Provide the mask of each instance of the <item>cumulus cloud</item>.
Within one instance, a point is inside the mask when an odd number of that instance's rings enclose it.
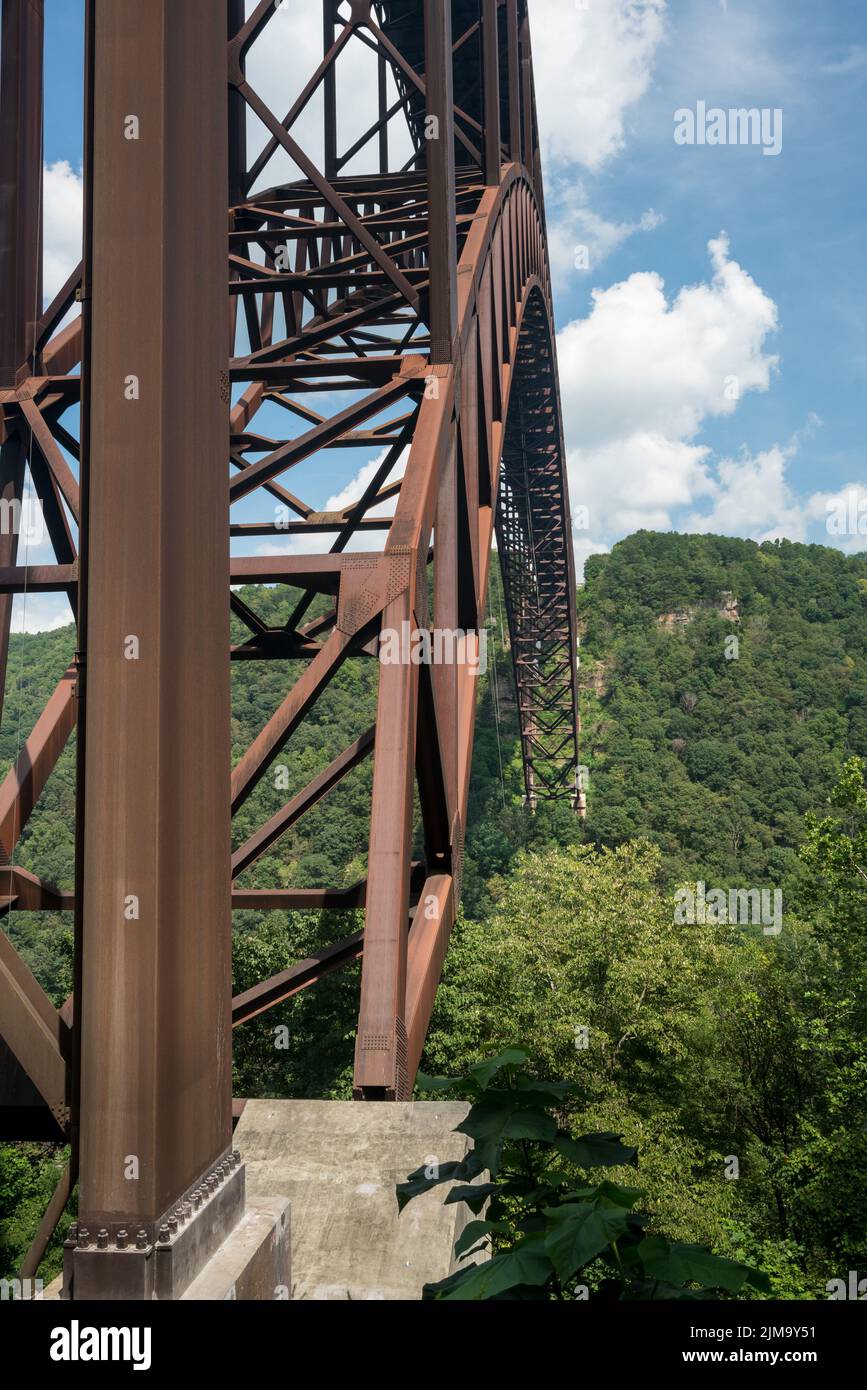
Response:
[[[44,295],[46,303],[50,302],[63,285],[81,258],[83,213],[83,182],[81,172],[75,172],[67,161],[59,161],[44,168],[44,200],[43,204],[44,238],[43,263]]]
[[[65,597],[54,595],[30,595],[16,597],[13,604],[11,631],[16,634],[25,633],[29,634],[54,630],[71,624],[74,620],[68,601]],[[10,662],[10,676],[14,679],[14,668]]]
[[[595,171],[617,154],[624,145],[626,113],[644,94],[650,83],[656,51],[664,33],[665,0],[587,0],[586,4],[569,5],[565,0],[535,0],[532,9],[533,62],[544,159],[579,165]]]
[[[749,390],[767,391],[778,359],[764,351],[766,339],[777,329],[777,306],[731,256],[725,234],[707,244],[713,273],[709,282],[683,288],[671,303],[666,297],[664,282],[657,273],[642,272],[594,294],[590,316],[566,325],[557,338],[567,430],[584,451],[644,431],[675,442],[692,439],[708,415],[731,415],[741,394]]]
[[[788,443],[753,452],[745,448],[737,457],[716,459],[700,432],[711,418],[731,415],[747,391],[767,392],[778,368],[778,357],[769,349],[779,321],[775,303],[732,256],[728,240],[723,233],[708,244],[711,276],[705,282],[684,287],[672,299],[657,273],[639,273],[594,294],[591,313],[567,325],[557,337],[576,551],[581,559],[639,528],[711,531],[768,539],[783,535],[802,540],[826,515],[826,496],[798,497],[787,476],[788,464],[821,423],[815,415]]]
[[[805,541],[809,524],[825,514],[817,498],[801,499],[796,495],[787,478],[787,466],[797,453],[806,431],[794,437],[785,447],[777,443],[755,454],[743,447],[737,458],[723,458],[718,462],[710,485],[711,505],[703,511],[692,513],[681,521],[681,530],[745,536],[761,541],[783,538]]]
[[[606,258],[635,233],[653,231],[665,221],[663,215],[650,208],[636,220],[619,222],[607,220],[594,211],[590,204],[586,189],[582,181],[563,178],[555,173],[548,183],[548,248],[555,289],[562,289],[574,282],[575,276],[595,272]]]
[[[684,288],[670,301],[660,275],[641,272],[604,290],[594,290],[591,314],[566,326],[557,337],[572,503],[589,509],[589,538],[600,544],[639,526],[671,527],[675,512],[714,492],[708,447],[695,439],[707,417],[730,415],[746,390],[767,391],[778,362],[766,349],[767,340],[777,327],[777,306],[730,255],[728,240],[722,235],[708,244],[712,273],[710,281]]]
[[[577,563],[640,528],[740,535],[763,541],[785,537],[798,541],[814,540],[852,551],[867,549],[867,486],[855,481],[834,493],[799,494],[790,478],[790,463],[823,424],[814,413],[788,442],[757,451],[744,446],[735,456],[718,458],[699,436],[711,418],[732,415],[746,391],[768,391],[779,363],[768,347],[779,322],[776,305],[731,255],[728,239],[722,234],[708,244],[711,274],[707,282],[685,287],[671,300],[659,275],[641,272],[607,289],[594,291],[591,314],[566,326],[557,337]]]
[[[823,422],[812,413],[806,424],[785,446],[777,443],[757,454],[744,447],[736,458],[723,458],[717,465],[711,483],[711,505],[682,519],[680,530],[744,536],[761,542],[783,538],[804,542],[811,540],[853,552],[867,550],[867,486],[859,482],[848,483],[834,492],[797,493],[786,473],[805,441],[811,438]]]

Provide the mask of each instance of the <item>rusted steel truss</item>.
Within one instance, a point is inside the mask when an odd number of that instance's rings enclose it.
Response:
[[[232,555],[226,557],[227,603],[248,634],[225,660],[302,662],[299,675],[231,772],[231,813],[237,813],[280,757],[291,761],[293,735],[345,661],[373,656],[383,630],[482,631],[493,540],[503,568],[529,801],[574,797],[577,756],[574,577],[526,0],[322,0],[322,60],[277,112],[264,100],[253,79],[257,46],[291,40],[290,6],[227,0],[229,228],[225,310],[230,328],[222,388],[228,424],[228,499]],[[461,660],[432,665],[380,664],[376,723],[251,835],[238,837],[230,864],[213,851],[214,873],[231,875],[233,908],[364,908],[364,929],[234,1000],[235,1027],[361,955],[362,969],[354,1090],[360,1099],[402,1099],[411,1094],[460,893],[477,687],[471,641]],[[19,502],[27,473],[40,500],[55,563],[28,566],[14,535],[0,537],[0,663],[5,673],[12,600],[20,593],[66,593],[79,617],[78,652],[0,789],[1,912],[77,908],[79,951],[89,938],[85,834],[80,836],[76,895],[65,895],[14,865],[15,847],[73,728],[89,662],[87,574],[105,576],[96,556],[103,502],[90,465],[89,422],[99,421],[98,327],[89,297],[94,244],[47,310],[42,307],[40,266],[42,0],[3,0],[2,109],[0,116],[0,498]],[[58,1012],[0,932],[1,1133],[36,1134],[67,1133],[78,1101],[73,1071],[79,995]],[[246,890],[236,880],[368,757],[374,760],[367,878],[352,888]],[[338,456],[358,478],[355,493],[325,513],[303,498],[310,465]],[[235,590],[246,582],[288,586],[301,593],[288,624],[273,629]],[[377,108],[370,122],[355,118],[350,59],[361,48],[376,67]],[[95,797],[95,720],[80,758],[79,795]],[[90,90],[87,177],[99,168],[100,106]],[[423,822],[424,859],[413,860],[414,794]],[[184,766],[182,747],[172,774],[178,792],[199,769]],[[80,805],[93,838],[104,810]],[[125,9],[132,43],[139,6],[117,0]],[[90,26],[100,23],[100,0],[89,0]],[[174,228],[165,224],[165,252],[171,265]],[[318,136],[310,139],[312,110],[322,113]],[[260,553],[235,553],[258,537]]]

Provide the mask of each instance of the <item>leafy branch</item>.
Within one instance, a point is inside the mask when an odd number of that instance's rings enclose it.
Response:
[[[512,1047],[472,1067],[462,1079],[419,1077],[419,1088],[429,1092],[449,1092],[471,1101],[469,1113],[456,1130],[473,1140],[474,1147],[463,1160],[419,1169],[396,1189],[400,1211],[419,1194],[448,1183],[444,1204],[465,1203],[475,1218],[466,1225],[453,1249],[461,1267],[441,1282],[425,1286],[424,1298],[445,1300],[534,1299],[701,1299],[713,1289],[735,1297],[749,1286],[767,1292],[770,1280],[759,1271],[696,1246],[647,1233],[648,1216],[635,1209],[646,1192],[605,1179],[592,1183],[588,1171],[635,1165],[638,1151],[623,1144],[619,1135],[602,1131],[574,1138],[556,1122],[557,1108],[578,1091],[572,1083],[539,1080],[528,1072],[528,1054]]]

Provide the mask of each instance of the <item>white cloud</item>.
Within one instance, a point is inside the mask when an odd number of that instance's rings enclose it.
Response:
[[[544,159],[581,164],[591,170],[599,169],[623,147],[626,111],[644,95],[650,83],[656,51],[664,33],[665,0],[587,0],[586,6],[562,0],[534,0],[531,17],[534,73]]]
[[[693,513],[682,520],[679,528],[684,531],[745,536],[760,542],[784,538],[804,542],[811,540],[853,552],[867,550],[867,486],[860,482],[848,483],[833,493],[819,492],[805,496],[797,493],[787,477],[787,468],[806,440],[811,438],[822,423],[816,415],[809,416],[807,424],[784,446],[777,443],[755,455],[745,447],[736,458],[725,458],[718,462],[711,487],[712,503],[707,511]]]
[[[566,0],[534,0],[531,15],[534,68],[540,122],[546,157],[596,170],[623,147],[625,111],[644,95],[650,81],[656,49],[663,35],[666,0],[587,0],[586,6]],[[321,7],[297,3],[281,5],[247,56],[247,74],[252,86],[281,119],[322,58]],[[361,40],[352,37],[337,62],[339,148],[346,149],[378,117],[376,56]],[[310,156],[321,160],[322,91],[318,91],[291,132]],[[400,161],[409,157],[412,148],[403,118],[395,117],[388,128]],[[277,155],[263,180],[269,184],[289,174],[288,159]],[[250,131],[253,151],[264,143],[265,132],[253,116]],[[357,168],[372,168],[376,147],[372,142],[359,158]],[[389,77],[392,100],[397,95]]]
[[[568,324],[557,337],[561,382],[569,438],[585,450],[645,432],[677,442],[693,438],[707,415],[730,415],[738,404],[734,391],[767,390],[778,359],[764,352],[766,339],[777,327],[777,306],[730,255],[725,234],[708,244],[713,273],[709,282],[683,288],[672,302],[666,299],[664,282],[658,274],[642,271],[604,290],[593,290],[593,308],[588,317]]]
[[[638,232],[653,231],[666,220],[651,207],[636,221],[612,222],[603,218],[590,207],[585,187],[580,180],[568,180],[555,174],[548,182],[548,249],[555,289],[563,288],[577,276],[595,272],[604,260],[631,236]],[[586,265],[578,248],[586,248]]]
[[[76,173],[67,161],[59,161],[44,168],[44,244],[43,261],[44,295],[46,303],[50,302],[63,285],[81,258],[83,209],[83,182],[81,173]]]
[[[66,596],[56,595],[29,595],[15,597],[13,608],[11,631],[16,634],[49,631],[71,624],[74,619]],[[14,670],[10,662],[10,675],[14,678]]]
[[[710,448],[697,438],[706,419],[732,414],[745,391],[767,391],[779,360],[767,351],[767,341],[777,328],[777,306],[731,256],[725,234],[708,243],[712,274],[707,282],[686,287],[669,301],[660,275],[641,272],[604,290],[594,290],[591,314],[566,326],[557,337],[572,503],[589,509],[589,528],[576,533],[576,547],[603,546],[639,527],[666,529],[704,497],[723,514],[726,479],[714,474]],[[737,489],[746,503],[746,474]]]
[[[810,507],[796,497],[786,477],[787,464],[797,450],[797,445],[786,448],[774,443],[770,448],[755,455],[745,448],[736,459],[727,458],[719,461],[712,486],[713,502],[708,512],[691,514],[680,525],[684,531],[745,536],[761,541],[784,537],[799,541],[806,541]]]
[[[328,511],[341,511],[359,499],[384,461],[388,451],[384,449],[379,455],[365,463],[347,485],[339,492],[328,499],[323,510]],[[384,517],[393,515],[397,499],[391,499],[370,509],[365,515],[372,517]],[[386,485],[402,476],[408,454],[408,449],[404,449],[385,481]]]

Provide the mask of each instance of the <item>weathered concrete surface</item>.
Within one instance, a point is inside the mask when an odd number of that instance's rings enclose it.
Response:
[[[290,1198],[292,1243],[292,1298],[316,1300],[419,1300],[424,1283],[440,1280],[453,1270],[453,1245],[470,1216],[464,1204],[443,1205],[447,1185],[414,1199],[399,1217],[394,1187],[420,1166],[435,1159],[442,1163],[463,1158],[470,1146],[466,1137],[452,1132],[468,1113],[466,1104],[434,1102],[387,1103],[263,1100],[248,1101],[233,1138],[246,1164],[248,1196],[279,1192]]]
[[[291,1272],[290,1249],[290,1208],[285,1197],[264,1196],[259,1198],[248,1196],[244,1215],[198,1275],[181,1296],[181,1300],[210,1301],[231,1299],[264,1301],[285,1300],[289,1297]]]

